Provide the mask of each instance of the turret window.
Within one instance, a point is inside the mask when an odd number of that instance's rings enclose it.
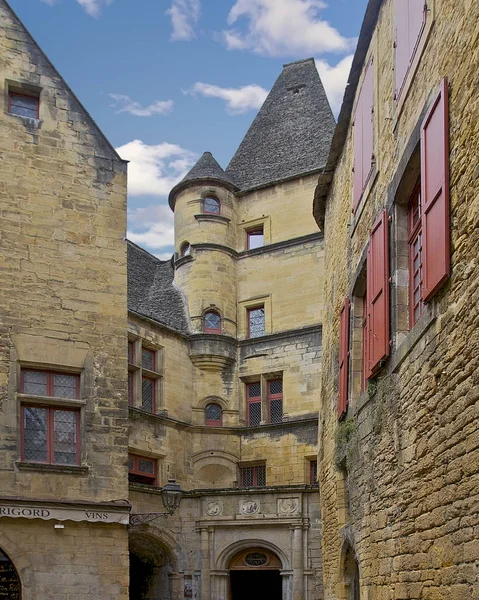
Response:
[[[216,311],[210,311],[204,314],[204,333],[212,333],[221,334],[221,317]]]
[[[188,242],[184,242],[181,246],[180,249],[180,257],[183,257],[191,255],[191,246]]]
[[[205,411],[205,424],[208,426],[222,426],[222,409],[220,405],[215,403],[211,403],[206,406]]]
[[[220,201],[216,198],[212,196],[208,196],[203,199],[203,212],[209,214],[214,214],[219,215],[221,210],[221,206]]]

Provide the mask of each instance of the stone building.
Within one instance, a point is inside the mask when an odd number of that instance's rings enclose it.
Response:
[[[335,123],[312,59],[287,64],[225,172],[208,152],[169,195],[175,218],[176,254],[164,263],[123,238],[126,227],[126,167],[5,1],[0,0],[0,212],[1,216],[0,327],[0,595],[11,600],[180,600],[187,598],[223,600],[267,595],[273,600],[318,600],[322,597],[319,496],[316,482],[317,414],[321,370],[323,238],[311,213],[311,198],[328,153]],[[160,489],[172,478],[186,491],[177,513],[165,519]]]
[[[479,597],[479,417],[478,300],[479,199],[478,195],[479,99],[477,83],[479,3],[448,0],[420,2],[397,0],[369,1],[329,157],[315,193],[314,214],[325,236],[325,276],[323,325],[323,368],[320,410],[319,471],[323,533],[324,599],[345,600],[455,600]]]

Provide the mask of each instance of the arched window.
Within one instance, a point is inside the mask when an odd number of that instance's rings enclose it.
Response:
[[[180,257],[184,257],[190,255],[191,253],[191,247],[189,243],[190,242],[185,242],[181,245],[180,250]]]
[[[21,583],[16,569],[9,557],[0,549],[0,597],[5,597],[11,600],[20,600],[21,596]]]
[[[221,318],[219,314],[215,311],[209,311],[204,314],[204,333],[212,333],[221,334]]]
[[[219,200],[213,196],[208,196],[203,199],[203,212],[209,214],[220,214],[221,205]]]
[[[215,403],[211,403],[206,406],[205,411],[205,424],[208,426],[222,426],[222,409],[220,405]]]

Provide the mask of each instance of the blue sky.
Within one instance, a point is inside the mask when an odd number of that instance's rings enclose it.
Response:
[[[211,151],[222,166],[226,167],[270,88],[281,71],[283,63],[314,56],[334,112],[338,111],[367,0],[154,0],[9,0],[11,5],[123,158],[129,159],[129,238],[161,258],[170,257],[173,250],[173,216],[166,203],[167,193],[205,150]]]

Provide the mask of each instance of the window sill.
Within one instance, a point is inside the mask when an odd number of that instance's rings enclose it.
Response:
[[[69,407],[80,408],[86,405],[86,401],[81,399],[77,399],[57,397],[45,396],[33,395],[21,393],[17,393],[17,398],[23,402],[31,404],[45,405]]]
[[[211,213],[200,213],[202,214],[198,214],[194,215],[195,219],[201,222],[202,221],[207,221],[221,223],[227,225],[230,223],[231,219],[228,218],[221,215],[219,215]]]
[[[16,461],[15,466],[21,471],[31,471],[49,473],[58,473],[72,475],[78,475],[83,476],[88,475],[90,471],[90,467],[87,466],[73,465],[46,464],[21,461]]]
[[[43,121],[41,119],[37,118],[20,115],[6,111],[5,112],[6,115],[22,120],[26,125],[30,126],[35,129],[39,129],[41,126]]]
[[[391,357],[389,368],[389,373],[396,373],[402,363],[412,351],[416,345],[435,321],[436,317],[430,305],[426,305],[424,312],[410,331],[405,340],[398,347]]]

